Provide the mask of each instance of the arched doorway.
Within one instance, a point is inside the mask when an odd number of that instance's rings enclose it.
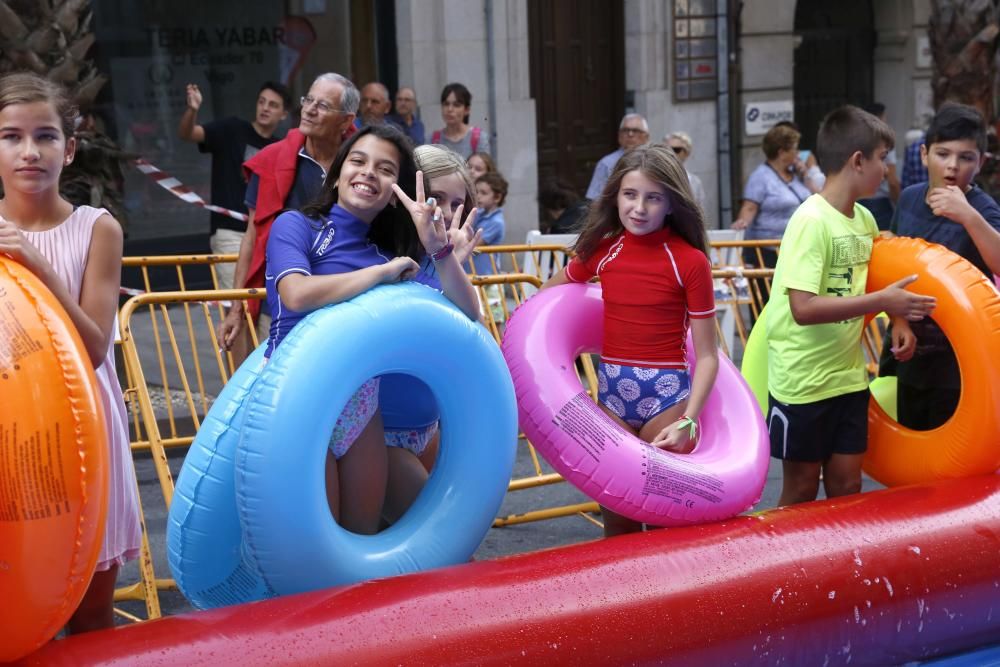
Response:
[[[864,106],[873,102],[874,73],[873,58],[875,34],[871,0],[844,0],[834,3],[827,0],[799,0],[796,5],[794,30],[798,42],[794,56],[794,93],[795,119],[802,133],[801,146],[814,150],[817,131],[824,115],[836,107],[847,103]]]

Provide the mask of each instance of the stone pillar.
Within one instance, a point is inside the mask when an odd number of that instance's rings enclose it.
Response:
[[[674,103],[671,90],[673,58],[672,19],[672,3],[668,0],[625,0],[625,27],[626,89],[634,93],[635,106],[634,111],[646,117],[650,127],[650,141],[659,141],[669,132],[684,131],[692,137],[694,149],[685,166],[702,180],[706,194],[705,212],[707,229],[719,228],[716,99]]]
[[[742,32],[739,38],[740,77],[738,82],[737,133],[739,150],[734,157],[741,164],[742,182],[732,184],[737,195],[734,204],[734,214],[738,211],[739,199],[747,177],[765,159],[760,148],[762,136],[745,136],[743,114],[747,103],[778,100],[794,100],[793,77],[794,51],[797,42],[794,33],[795,0],[773,0],[765,3],[744,3],[742,17]]]
[[[494,134],[491,140],[498,167],[511,186],[504,208],[507,242],[524,242],[527,231],[538,227],[536,126],[534,102],[530,97],[527,0],[424,0],[419,3],[396,0],[397,40],[400,85],[411,85],[415,88],[428,139],[434,130],[443,128],[440,113],[440,90],[449,82],[457,81],[467,86],[474,97],[469,122]],[[492,4],[493,80],[488,77],[487,1]],[[489,117],[491,91],[494,97],[496,118]]]

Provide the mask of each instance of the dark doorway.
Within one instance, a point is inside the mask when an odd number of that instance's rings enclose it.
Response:
[[[796,5],[795,22],[795,35],[801,40],[794,54],[794,93],[795,119],[802,132],[801,147],[814,149],[817,131],[825,114],[840,105],[849,103],[864,107],[873,101],[873,54],[875,39],[872,5],[871,0],[844,0],[834,3],[824,0],[799,0]]]
[[[351,32],[352,36],[351,51],[351,60],[352,80],[360,88],[371,81],[378,81],[387,86],[391,94],[396,90],[398,83],[398,57],[397,53],[395,4],[394,0],[352,0],[350,8]]]
[[[538,174],[540,184],[557,177],[570,185],[582,196],[587,189],[595,164],[601,157],[617,148],[617,128],[624,111],[624,5],[622,0],[533,0],[528,3],[529,15],[530,80],[531,94],[536,104],[538,161]]]

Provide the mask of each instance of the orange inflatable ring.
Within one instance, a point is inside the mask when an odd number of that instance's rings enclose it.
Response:
[[[108,501],[108,451],[103,414],[93,369],[77,332],[55,297],[33,274],[20,265],[0,255],[0,423],[0,629],[0,662],[16,660],[44,644],[60,630],[75,610],[89,584],[97,562]]]
[[[930,431],[915,431],[903,427],[889,417],[873,400],[869,410],[869,442],[863,466],[866,473],[886,486],[894,486],[992,473],[1000,469],[1000,294],[990,280],[972,264],[944,247],[921,240],[902,237],[875,241],[868,277],[867,291],[879,290],[908,275],[917,274],[919,278],[906,289],[936,297],[937,304],[932,316],[952,343],[960,369],[962,390],[956,411],[944,425]]]

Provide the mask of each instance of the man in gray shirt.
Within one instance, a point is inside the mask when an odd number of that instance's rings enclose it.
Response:
[[[603,157],[597,164],[586,194],[586,198],[592,200],[598,198],[615,164],[625,151],[647,142],[649,138],[649,131],[647,121],[642,115],[633,113],[624,115],[621,121],[618,134],[619,149]]]

